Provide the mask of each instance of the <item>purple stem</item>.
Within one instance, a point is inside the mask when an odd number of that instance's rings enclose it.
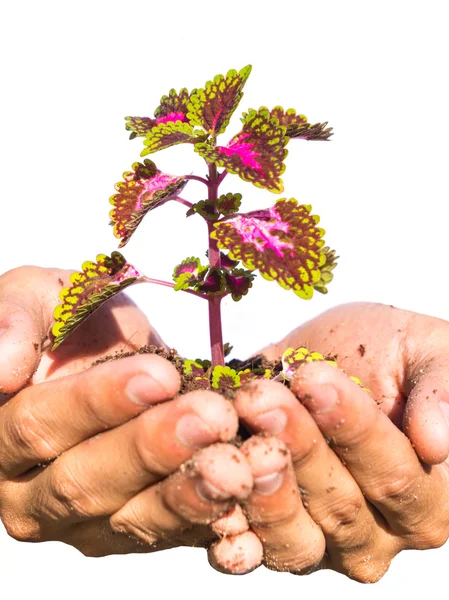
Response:
[[[176,201],[190,208],[194,205],[190,202],[178,196],[175,197],[171,198],[171,199]]]
[[[189,180],[193,180],[198,181],[208,186],[209,186],[209,181],[201,177],[193,175],[186,175],[182,177],[182,179]]]
[[[142,281],[149,283],[160,285],[162,286],[174,288],[176,284],[169,282],[165,282],[167,281],[146,277],[148,276],[143,276]],[[181,291],[189,293],[198,297],[206,299],[207,297],[206,295],[196,291],[187,289],[188,290],[181,290]]]
[[[212,366],[214,367],[219,365],[224,366],[224,353],[222,329],[221,316],[221,301],[223,296],[215,295],[212,294],[208,296],[209,312],[209,325]],[[220,269],[221,265],[220,251],[216,241],[210,235],[214,229],[213,222],[208,221],[209,243],[208,255],[210,267]],[[212,163],[209,168],[208,200],[215,205],[217,200],[219,183],[216,165]]]
[[[219,175],[217,183],[218,183],[219,186],[227,175],[228,173],[227,169],[223,170],[221,174]]]

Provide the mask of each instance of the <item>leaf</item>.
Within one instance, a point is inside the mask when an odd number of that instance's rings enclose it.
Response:
[[[272,117],[276,117],[280,125],[286,126],[286,135],[290,138],[302,138],[308,140],[327,140],[333,135],[332,128],[326,128],[327,122],[323,123],[311,124],[307,122],[307,118],[301,114],[297,115],[295,110],[291,108],[285,111],[281,106],[276,106],[270,113]]]
[[[226,290],[227,291],[232,294],[232,298],[235,302],[239,300],[245,295],[252,286],[252,282],[255,276],[252,272],[242,269],[235,269],[230,272],[225,272]]]
[[[210,268],[202,282],[197,283],[194,287],[195,291],[205,293],[209,295],[216,294],[220,294],[224,292],[226,283],[224,276],[219,269],[215,268]]]
[[[172,278],[176,285],[174,288],[176,291],[185,290],[192,286],[204,277],[204,275],[208,267],[201,265],[200,259],[195,257],[190,257],[185,259],[175,267]]]
[[[227,215],[238,212],[241,204],[242,195],[238,193],[234,194],[232,193],[228,193],[220,196],[217,200],[216,205],[219,213],[223,215]]]
[[[301,347],[297,349],[290,347],[285,350],[281,359],[283,368],[281,374],[282,377],[287,380],[291,380],[294,374],[299,367],[307,362],[319,361],[323,361],[325,360],[323,355],[317,352],[310,353],[308,349],[304,347]]]
[[[230,70],[225,77],[221,74],[214,77],[213,81],[208,81],[203,89],[199,89],[196,93],[191,95],[187,116],[191,125],[196,125],[201,127],[214,137],[224,132],[231,118],[243,95],[243,88],[251,72],[251,65],[248,65],[238,72],[235,70]]]
[[[216,366],[212,371],[212,388],[223,390],[236,388],[240,387],[240,378],[237,374],[236,371],[228,366]]]
[[[299,205],[295,199],[281,198],[272,208],[239,215],[214,224],[214,230],[211,234],[212,238],[217,240],[219,248],[228,250],[231,259],[240,260],[245,267],[250,270],[258,269],[263,277],[268,280],[275,280],[285,289],[291,289],[301,298],[308,299],[312,297],[315,283],[320,282],[321,276],[321,268],[325,264],[326,256],[321,249],[325,242],[321,239],[325,231],[318,227],[319,217],[310,214],[311,205]]]
[[[187,183],[183,178],[162,173],[151,160],[147,159],[142,163],[137,162],[132,165],[132,171],[123,173],[123,180],[114,186],[118,193],[111,196],[109,201],[114,207],[109,214],[114,230],[115,237],[122,238],[119,247],[125,246],[147,212],[161,205],[180,192]]]
[[[224,352],[224,356],[226,357],[230,355],[234,347],[227,342],[225,342],[223,348]]]
[[[125,258],[118,252],[112,252],[111,257],[100,253],[96,258],[97,262],[87,261],[83,263],[81,272],[72,273],[70,277],[71,285],[61,290],[60,295],[61,303],[55,308],[54,313],[55,322],[52,328],[54,339],[52,350],[56,349],[70,334],[104,303],[130,285],[139,282],[141,275],[133,266],[126,262]]]
[[[194,360],[186,359],[183,363],[183,370],[184,374],[188,375],[192,375],[195,377],[201,377],[205,375],[205,370],[202,365],[198,360]]]
[[[159,123],[147,132],[144,142],[145,149],[141,151],[141,156],[145,156],[171,146],[183,143],[191,143],[195,144],[207,139],[207,135],[202,131],[195,131],[189,123],[178,121],[174,122],[169,121]]]
[[[204,218],[208,220],[215,221],[218,216],[215,207],[214,202],[207,200],[202,200],[192,205],[193,206],[187,211],[186,215],[190,216],[196,213],[200,214]]]
[[[289,139],[285,135],[285,127],[279,125],[277,118],[271,117],[267,108],[263,107],[259,111],[251,110],[246,116],[242,130],[235,136],[227,146],[212,146],[206,143],[199,143],[195,145],[195,150],[208,162],[214,163],[230,172],[238,175],[245,181],[251,182],[258,187],[265,188],[275,193],[283,192],[283,184],[280,177],[286,168],[283,162],[287,154],[286,145]]]
[[[314,289],[319,292],[324,294],[328,293],[327,286],[333,279],[333,275],[332,271],[337,265],[336,261],[339,257],[336,254],[335,250],[331,251],[329,247],[327,246],[322,248],[322,253],[325,254],[325,262],[320,269],[320,278],[314,285]]]
[[[327,128],[328,122],[312,124],[307,123],[300,125],[293,126],[287,129],[288,133],[287,135],[292,139],[296,138],[300,138],[305,139],[311,141],[327,141],[333,134],[331,127]]]
[[[239,264],[239,260],[232,260],[229,256],[229,255],[224,253],[220,250],[220,256],[221,266],[226,269],[230,270],[234,268]]]
[[[181,89],[178,94],[175,89],[171,89],[168,95],[164,95],[160,100],[160,104],[156,109],[154,113],[157,122],[166,122],[170,120],[174,121],[178,120],[186,122],[188,121],[187,117],[188,105],[190,101],[191,95],[196,94],[197,90],[193,90],[190,94],[186,87]]]
[[[131,131],[130,140],[138,136],[144,137],[152,131],[152,129],[162,123],[173,122],[187,122],[187,106],[190,99],[190,95],[187,89],[183,87],[178,94],[175,89],[171,89],[168,95],[162,97],[159,105],[154,114],[154,118],[144,117],[125,117],[126,122],[126,130]],[[192,93],[197,92],[194,89]]]

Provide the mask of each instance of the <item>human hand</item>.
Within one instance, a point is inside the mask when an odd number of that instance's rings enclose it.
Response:
[[[376,582],[386,572],[394,556],[404,549],[438,548],[449,538],[449,470],[447,462],[431,467],[421,464],[408,439],[375,404],[370,395],[337,368],[322,362],[302,365],[292,382],[292,391],[277,382],[258,381],[239,391],[234,404],[237,412],[251,433],[273,436],[277,438],[251,438],[240,448],[253,469],[254,491],[242,505],[252,529],[263,543],[263,563],[270,569],[305,574],[320,568],[331,568],[361,582]],[[221,553],[233,545],[233,536],[211,546],[210,561],[218,570],[231,571],[236,565]],[[279,471],[257,485],[257,477],[269,459]],[[286,456],[282,443],[289,449],[291,456]]]
[[[382,410],[409,438],[420,459],[427,464],[437,464],[447,459],[449,452],[449,323],[440,319],[374,303],[355,303],[339,306],[328,311],[294,330],[280,342],[262,351],[271,358],[278,358],[287,347],[305,346],[312,350],[335,356],[339,366],[351,375],[357,375],[372,392],[372,396]]]
[[[58,293],[70,274],[61,270],[27,267],[14,270],[0,277],[0,327],[4,329],[0,349],[0,383],[4,404],[0,409],[0,514],[8,532],[16,539],[27,541],[61,540],[89,555],[151,551],[180,544],[205,543],[216,536],[206,524],[231,506],[229,501],[206,503],[195,495],[195,486],[220,485],[224,476],[219,464],[226,463],[227,478],[222,487],[222,496],[239,498],[250,492],[248,466],[240,456],[239,465],[233,459],[231,477],[226,456],[238,457],[239,451],[225,444],[211,447],[196,455],[198,448],[233,438],[237,430],[237,417],[230,404],[217,394],[198,392],[171,400],[179,389],[179,377],[173,366],[157,356],[137,356],[107,363],[88,369],[92,362],[105,354],[150,343],[163,345],[144,316],[126,296],[117,297],[97,312],[96,319],[88,320],[55,354],[40,350],[52,322],[52,309],[57,303]],[[116,530],[136,527],[132,521],[143,498],[146,511],[140,527],[153,532],[145,541],[158,539],[151,545]],[[177,468],[193,457],[190,468],[176,472]],[[180,503],[180,493],[186,496]]]

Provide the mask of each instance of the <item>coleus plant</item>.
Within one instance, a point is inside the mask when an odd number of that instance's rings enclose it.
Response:
[[[236,302],[249,292],[257,272],[304,299],[312,298],[314,291],[326,293],[337,258],[323,240],[324,230],[319,227],[319,217],[313,214],[310,205],[300,204],[293,198],[280,198],[269,208],[239,213],[242,197],[239,193],[219,194],[219,188],[227,174],[233,174],[248,182],[277,194],[283,193],[282,175],[285,169],[286,147],[291,139],[327,141],[332,133],[326,122],[313,124],[293,109],[285,110],[281,107],[250,109],[241,115],[242,129],[224,146],[217,138],[224,133],[243,95],[243,89],[251,71],[251,65],[238,71],[230,70],[226,76],[218,75],[201,89],[172,91],[162,97],[153,117],[126,117],[126,126],[131,138],[143,138],[142,158],[176,144],[189,144],[206,161],[208,172],[205,177],[194,175],[174,175],[162,173],[150,159],[134,163],[115,186],[116,192],[111,198],[110,221],[121,248],[127,244],[146,215],[171,200],[188,206],[187,216],[198,215],[206,221],[208,234],[207,260],[203,263],[199,257],[187,257],[174,267],[173,283],[152,279],[127,262],[121,253],[115,251],[109,256],[98,254],[95,262],[87,261],[82,266],[82,271],[71,276],[71,285],[60,292],[61,303],[54,311],[55,322],[52,330],[55,349],[86,319],[105,302],[129,286],[141,282],[157,283],[195,295],[208,303],[211,353],[211,360],[185,360],[184,373],[191,375],[199,386],[221,389],[235,388],[256,378],[265,377],[288,380],[299,365],[312,360],[325,360],[321,354],[308,352],[305,348],[290,348],[284,353],[281,372],[253,368],[237,371],[225,365],[226,346],[223,342],[221,318],[221,301],[229,295]],[[207,198],[191,204],[180,195],[191,179],[202,182],[207,189]]]

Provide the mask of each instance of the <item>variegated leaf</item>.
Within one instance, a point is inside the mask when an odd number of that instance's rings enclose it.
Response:
[[[157,124],[156,120],[148,117],[133,117],[129,116],[125,118],[126,122],[125,129],[131,132],[129,138],[133,139],[137,137],[145,137]]]
[[[200,214],[204,218],[207,220],[215,221],[218,216],[216,211],[214,202],[207,200],[201,200],[196,203],[187,211],[186,215],[190,216],[196,213]]]
[[[185,259],[175,267],[172,278],[175,283],[174,290],[185,290],[204,278],[205,273],[208,267],[202,265],[199,258],[194,257],[190,257]]]
[[[125,246],[147,212],[159,206],[178,194],[188,182],[182,178],[162,173],[151,160],[146,159],[143,163],[136,162],[132,166],[132,171],[123,173],[123,180],[115,185],[117,193],[110,197],[110,202],[114,207],[109,214],[114,230],[114,236],[121,239],[119,247]]]
[[[212,377],[211,381],[212,385],[212,388],[223,390],[232,389],[240,387],[240,378],[237,374],[236,371],[228,366],[216,366],[212,371]]]
[[[197,90],[193,90],[190,94],[186,88],[182,88],[178,93],[175,89],[171,89],[168,95],[165,95],[161,98],[159,107],[155,110],[154,115],[158,122],[179,121],[187,122],[188,120],[187,115],[189,102],[192,95],[196,94]]]
[[[207,162],[214,163],[232,173],[237,174],[244,180],[250,182],[259,187],[267,189],[275,193],[279,193],[283,191],[281,176],[285,169],[284,160],[287,154],[286,146],[288,139],[285,135],[286,128],[278,124],[277,118],[271,117],[268,109],[263,107],[258,111],[250,110],[245,119],[242,130],[231,141],[227,146],[213,146],[206,143],[199,143],[195,145],[195,149]]]
[[[159,123],[148,132],[144,141],[145,148],[141,151],[141,156],[145,156],[171,146],[183,143],[191,143],[195,144],[207,139],[207,135],[202,131],[194,130],[192,126],[188,123],[177,121],[169,121]]]
[[[291,139],[299,138],[311,141],[327,141],[333,134],[332,127],[327,127],[328,122],[312,124],[306,123],[297,125],[293,125],[287,128],[287,134]]]
[[[210,268],[203,280],[195,285],[194,290],[200,292],[205,293],[209,295],[214,294],[220,294],[224,292],[226,283],[224,276],[219,269],[215,268]]]
[[[282,364],[282,369],[281,376],[288,381],[291,380],[297,369],[304,363],[316,361],[323,361],[325,360],[323,355],[317,352],[310,353],[308,349],[304,347],[301,347],[297,349],[290,347],[285,350],[281,358]]]
[[[224,132],[228,124],[231,117],[239,103],[243,95],[243,88],[251,72],[251,67],[249,64],[238,72],[235,70],[230,70],[226,76],[221,75],[217,75],[213,81],[208,81],[203,89],[199,89],[196,93],[191,96],[189,105],[188,118],[191,124],[199,126],[209,133],[214,137]]]
[[[269,280],[276,280],[284,289],[291,289],[301,298],[308,299],[312,297],[315,283],[319,282],[321,277],[321,268],[325,264],[326,256],[322,251],[324,230],[318,227],[319,217],[310,214],[311,205],[298,205],[297,200],[284,198],[277,201],[275,205],[269,209],[242,214],[214,224],[214,230],[211,234],[212,238],[216,239],[219,247],[228,250],[231,259],[240,260],[247,269],[252,270],[258,269],[263,277]]]
[[[248,293],[248,291],[252,286],[252,282],[256,276],[252,272],[242,269],[235,269],[230,272],[225,271],[226,289],[232,296],[233,301],[239,301],[242,297]]]
[[[319,292],[325,294],[328,292],[327,286],[333,279],[333,275],[332,271],[337,265],[336,261],[339,257],[336,254],[335,250],[331,250],[328,246],[322,248],[322,253],[325,254],[325,262],[320,269],[320,279],[314,283],[314,289]]]
[[[227,215],[235,213],[239,210],[241,203],[242,195],[238,193],[228,193],[220,196],[217,200],[216,206],[219,213],[223,215]]]
[[[225,269],[230,270],[234,268],[239,264],[239,260],[232,260],[229,256],[229,255],[224,253],[220,250],[220,256],[221,266]]]
[[[125,258],[118,252],[112,252],[111,257],[101,254],[96,257],[96,262],[88,261],[83,263],[81,272],[75,272],[70,277],[71,285],[61,290],[60,295],[61,302],[54,311],[55,322],[52,328],[54,339],[53,350],[57,348],[70,334],[104,303],[130,285],[138,282],[141,275],[133,266],[126,262]]]

